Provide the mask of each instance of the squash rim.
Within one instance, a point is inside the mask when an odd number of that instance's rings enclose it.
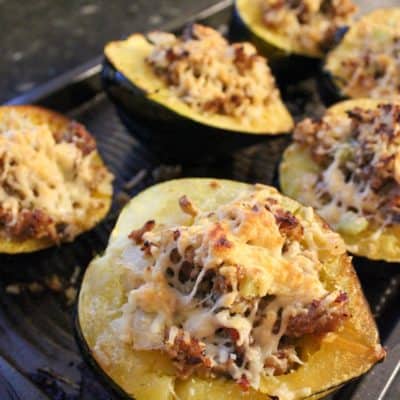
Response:
[[[168,86],[158,77],[153,72],[149,66],[143,62],[140,62],[140,68],[145,70],[145,74],[151,75],[152,81],[157,83],[159,87],[151,89],[143,85],[143,82],[139,82],[132,77],[134,74],[125,64],[120,62],[121,56],[118,52],[121,47],[129,48],[132,45],[140,46],[139,41],[148,43],[145,46],[151,46],[144,33],[134,33],[122,40],[108,42],[104,48],[105,60],[123,77],[125,82],[131,85],[130,92],[134,95],[139,96],[138,92],[147,100],[155,103],[172,113],[176,119],[183,119],[188,120],[205,128],[236,134],[259,136],[272,136],[289,134],[294,125],[293,119],[281,97],[280,91],[275,82],[274,88],[278,91],[277,98],[267,106],[272,110],[267,109],[262,125],[258,121],[256,127],[251,127],[240,122],[237,118],[218,114],[207,114],[201,113],[193,109],[177,97],[169,95]],[[273,130],[265,132],[264,125],[269,125],[267,118],[267,113],[274,114],[279,113],[279,124],[277,121]],[[144,79],[141,75],[138,79]],[[135,59],[132,55],[130,59]],[[138,67],[135,71],[139,71]],[[172,98],[172,102],[168,98]]]
[[[372,316],[365,298],[361,290],[361,287],[348,256],[338,263],[339,267],[344,270],[340,280],[334,280],[334,282],[345,287],[351,284],[351,296],[354,296],[354,300],[357,306],[357,309],[362,310],[365,316],[363,316],[364,322],[373,332],[373,338],[368,348],[374,355],[373,360],[369,359],[367,365],[363,365],[363,373],[367,372],[378,361],[385,355],[379,343],[379,337],[375,322]],[[83,303],[82,297],[85,296],[84,291],[87,290],[84,283],[90,268],[94,268],[93,264],[91,263],[85,273],[78,300],[77,307],[77,317],[82,336],[91,351],[90,347],[87,341],[81,320],[83,312],[81,308]],[[358,376],[352,376],[345,382],[339,382],[335,387],[321,388],[322,395],[326,395],[328,391],[332,391],[350,380],[354,379]],[[108,379],[110,379],[126,393],[122,386],[115,382],[113,377],[106,368],[100,367],[102,374],[105,374]],[[171,182],[190,182],[191,178],[184,178],[166,182],[150,187],[151,188],[169,184]],[[115,243],[119,236],[115,231],[115,227],[111,235],[109,244]],[[197,181],[201,180],[206,183],[212,181],[212,179],[204,178],[196,178]],[[323,225],[321,218],[314,214],[316,221]],[[97,364],[99,364],[94,353],[90,351],[89,355],[94,358]],[[147,189],[132,199],[136,199],[149,190]],[[366,338],[359,332],[357,339]],[[315,399],[318,393],[313,393],[309,396]],[[215,180],[213,181],[222,182],[227,180]],[[127,230],[122,225],[122,230]],[[124,217],[124,211],[120,215]],[[236,196],[240,192],[235,192]],[[350,280],[347,284],[344,282]],[[378,353],[378,347],[381,349]],[[290,199],[291,202],[297,203]],[[125,207],[125,215],[127,209]],[[346,289],[347,293],[350,290]],[[116,225],[118,228],[118,221]]]
[[[10,238],[0,237],[0,254],[16,254],[29,253],[45,249],[51,247],[58,245],[48,238],[38,239],[33,239],[17,240]],[[26,104],[20,105],[4,105],[0,106],[0,119],[2,114],[8,110],[15,110],[24,112],[34,116],[39,115],[43,120],[54,121],[61,125],[70,123],[72,120],[62,114],[50,109],[41,106]],[[91,222],[81,229],[74,239],[75,240],[79,235],[92,229],[102,220],[106,217],[111,207],[113,191],[112,182],[110,185],[111,188],[109,196],[104,196],[94,192],[94,197],[103,198],[105,201],[105,207],[97,213],[89,213]],[[96,147],[95,152],[95,161],[98,162],[100,166],[105,166],[105,165]],[[92,137],[94,136],[88,131]],[[85,220],[88,219],[86,215]]]
[[[254,15],[250,16],[247,9],[250,8],[250,0],[235,0],[235,9],[237,14],[245,27],[260,40],[268,45],[273,47],[282,52],[282,55],[288,56],[293,55],[305,57],[316,60],[320,60],[324,57],[324,53],[322,51],[318,52],[305,49],[295,43],[295,41],[288,41],[285,35],[280,34],[269,29],[260,22],[257,17],[257,21],[252,21],[255,17]]]
[[[329,83],[327,86],[329,86],[328,90],[332,92],[338,98],[342,100],[351,99],[362,99],[366,97],[366,95],[357,96],[353,96],[343,91],[345,85],[341,82],[345,79],[336,72],[340,72],[340,68],[332,69],[334,61],[332,61],[342,49],[342,46],[349,45],[348,41],[352,40],[350,44],[354,44],[353,37],[358,30],[360,26],[370,23],[373,18],[377,16],[381,17],[396,12],[400,17],[400,7],[391,6],[389,7],[383,7],[375,9],[363,15],[351,24],[339,43],[326,54],[323,65],[322,70],[325,77]],[[394,94],[388,97],[393,98],[398,97],[398,94]],[[347,48],[345,54],[349,54],[350,50]],[[352,47],[359,47],[357,41],[357,46]],[[350,37],[352,39],[345,39]]]
[[[311,165],[318,171],[324,170],[313,162],[309,154],[307,146],[296,143],[291,143],[285,150],[282,156],[282,159],[279,165],[279,180],[282,192],[296,199],[296,191],[291,189],[289,181],[297,180],[292,176],[293,168],[290,167],[293,161],[293,153],[298,153]],[[367,108],[375,108],[380,104],[391,103],[400,105],[400,99],[383,99],[358,98],[354,99],[348,99],[335,104],[327,109],[325,113],[334,114],[344,114],[346,110],[356,107]],[[400,250],[396,257],[392,254],[381,256],[381,249],[376,249],[372,251],[364,248],[360,251],[357,247],[358,245],[357,235],[347,235],[340,233],[345,242],[348,251],[357,256],[366,257],[367,259],[392,263],[400,262]],[[400,230],[400,226],[395,229],[385,227],[382,231],[385,235],[388,234],[397,237]],[[367,231],[369,236],[373,236],[375,232],[380,228],[373,224]],[[304,164],[300,165],[296,164],[296,170],[299,171],[303,165],[303,173],[310,170]],[[352,244],[348,243],[349,240],[357,242]],[[400,238],[397,245],[400,247]],[[366,241],[370,240],[366,237]]]

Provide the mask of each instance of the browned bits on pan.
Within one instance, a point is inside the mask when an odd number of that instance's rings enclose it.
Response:
[[[63,285],[58,275],[57,275],[54,274],[49,277],[45,279],[46,286],[51,290],[55,292],[61,292],[63,289]]]
[[[188,198],[186,195],[184,195],[179,198],[179,205],[183,212],[190,215],[194,217],[198,214],[198,210]]]
[[[139,244],[143,243],[143,235],[147,232],[152,231],[155,225],[155,221],[153,220],[149,220],[140,228],[136,230],[134,230],[127,236],[131,239],[137,244]]]

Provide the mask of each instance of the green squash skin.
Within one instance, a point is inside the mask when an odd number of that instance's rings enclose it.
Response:
[[[106,370],[102,369],[95,359],[93,353],[86,340],[80,324],[82,323],[82,327],[86,325],[83,320],[79,321],[79,315],[84,315],[85,314],[83,306],[84,302],[81,302],[81,293],[79,293],[74,321],[75,323],[75,336],[84,359],[94,372],[97,377],[114,393],[118,394],[122,398],[128,400],[134,400],[134,398],[122,389],[122,387],[115,383],[106,372]],[[318,397],[325,396],[341,388],[345,384],[357,379],[355,376],[354,378],[344,382],[336,384],[327,389],[322,390],[304,398],[303,400],[309,399],[310,400],[314,400]],[[274,400],[266,395],[264,398]],[[162,199],[158,195],[157,200]],[[355,273],[353,273],[352,277],[355,277]],[[83,314],[79,314],[81,310]],[[135,379],[133,375],[131,379]],[[83,280],[85,280],[84,276]]]
[[[336,84],[335,79],[331,72],[325,68],[325,60],[320,65],[320,69],[318,75],[318,87],[321,97],[323,101],[326,106],[330,106],[336,103],[342,101],[347,100],[350,98],[342,93],[340,87]],[[337,36],[334,45],[330,50],[338,46],[342,41],[346,33],[349,29],[349,27],[343,27]]]
[[[340,88],[336,84],[332,74],[328,71],[324,69],[324,65],[322,65],[318,75],[319,79],[317,81],[318,90],[321,98],[325,106],[329,107],[336,103],[349,99],[349,97],[342,94]]]
[[[268,59],[268,63],[274,75],[277,79],[279,84],[282,82],[287,83],[292,83],[312,76],[319,71],[321,60],[318,58],[314,58],[297,54],[289,53],[270,42],[267,42],[256,34],[246,25],[241,16],[235,2],[235,5],[230,25],[230,38],[232,37],[234,41],[248,41],[252,42],[260,53]]]
[[[286,134],[273,135],[263,134],[250,134],[227,130],[205,125],[180,115],[148,98],[143,90],[137,87],[118,71],[110,61],[105,59],[103,64],[102,75],[102,82],[108,96],[117,109],[122,121],[131,133],[139,139],[144,145],[152,150],[161,161],[168,162],[180,162],[190,164],[195,164],[214,159],[220,156],[230,156],[232,152],[240,148],[258,143],[265,140],[281,140]]]

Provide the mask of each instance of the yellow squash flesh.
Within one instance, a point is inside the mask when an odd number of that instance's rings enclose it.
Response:
[[[260,6],[260,2],[252,0],[236,0],[235,5],[240,18],[245,25],[258,39],[263,41],[268,47],[274,48],[288,55],[293,54],[315,58],[323,58],[323,53],[304,48],[298,41],[283,34],[268,28],[263,22]]]
[[[328,53],[324,67],[324,70],[329,73],[330,77],[342,96],[353,98],[361,98],[370,96],[370,88],[355,87],[350,92],[344,88],[347,83],[348,77],[343,74],[343,62],[354,57],[360,47],[364,48],[366,46],[365,39],[360,39],[360,35],[367,30],[371,30],[373,33],[374,40],[390,44],[394,36],[400,35],[400,8],[382,8],[369,13],[353,24],[337,47],[336,47]],[[396,90],[392,95],[398,95]]]
[[[35,124],[46,124],[50,127],[51,131],[63,130],[71,121],[67,118],[57,113],[37,106],[27,105],[19,106],[0,106],[0,122],[2,117],[11,111],[21,113],[28,118]],[[55,244],[50,239],[28,239],[22,241],[0,236],[0,253],[14,254],[21,253],[27,253],[36,251],[47,248]],[[101,193],[93,193],[94,197],[105,201],[106,205],[101,209],[93,209],[80,221],[79,228],[82,233],[92,228],[105,217],[111,205],[112,193],[112,188],[111,186],[109,195],[105,196]],[[104,166],[103,162],[98,152],[95,159],[99,166]]]
[[[308,361],[294,372],[284,376],[263,378],[260,391],[243,392],[236,383],[222,378],[204,379],[196,377],[185,380],[176,379],[174,369],[166,356],[159,352],[138,352],[120,341],[110,322],[121,315],[121,306],[126,302],[121,280],[121,269],[114,263],[126,245],[127,235],[151,219],[166,225],[187,225],[191,223],[191,217],[181,211],[178,205],[178,198],[185,193],[201,211],[209,211],[236,198],[239,194],[250,190],[250,185],[233,181],[204,179],[181,179],[153,186],[132,199],[122,212],[112,234],[105,254],[93,260],[85,274],[79,298],[78,311],[78,321],[81,333],[87,346],[90,350],[88,356],[94,358],[109,379],[120,387],[128,396],[137,400],[172,400],[176,398],[181,400],[228,399],[234,400],[247,399],[258,400],[267,399],[267,394],[279,395],[280,400],[286,400],[286,393],[293,393],[291,400],[306,398],[317,399],[347,381],[367,371],[376,362],[385,355],[380,345],[376,327],[348,257],[339,258],[329,255],[322,256],[326,261],[322,274],[325,286],[331,289],[336,288],[346,291],[350,299],[351,316],[340,333],[329,335],[321,341],[304,338],[301,344],[303,357]],[[296,214],[300,220],[310,213],[294,201],[282,196],[282,205]],[[313,214],[318,221],[322,226],[322,221]]]
[[[262,116],[255,121],[241,121],[234,117],[223,115],[198,112],[185,103],[176,96],[172,94],[166,83],[158,76],[154,73],[152,68],[146,61],[147,56],[151,53],[153,46],[142,34],[134,34],[125,40],[121,41],[111,42],[107,44],[104,51],[108,61],[131,82],[145,93],[146,98],[163,106],[182,117],[190,119],[204,125],[235,132],[240,132],[248,134],[279,134],[289,132],[293,126],[293,121],[291,116],[282,101],[278,98],[274,101],[268,103]]]
[[[280,185],[283,193],[305,204],[312,204],[315,197],[313,189],[309,183],[313,178],[311,177],[321,172],[320,168],[312,159],[307,147],[294,143],[288,147],[284,153],[280,167]],[[375,260],[384,260],[390,262],[400,262],[400,226],[391,226],[382,228],[375,224],[369,223],[368,227],[360,233],[353,235],[344,232],[340,232],[346,244],[348,250],[357,255],[366,257]],[[376,108],[383,100],[369,99],[358,99],[354,100],[343,101],[328,109],[328,113],[340,115],[355,107],[368,108]],[[376,234],[378,230],[381,230],[380,236]]]

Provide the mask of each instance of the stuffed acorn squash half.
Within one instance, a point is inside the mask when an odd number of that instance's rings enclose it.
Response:
[[[329,108],[321,120],[306,119],[297,125],[294,132],[294,143],[286,149],[280,168],[280,183],[282,192],[306,205],[314,207],[317,211],[343,238],[349,252],[372,259],[400,262],[400,131],[399,125],[400,115],[400,104],[370,99],[359,99],[345,101]]]
[[[327,89],[334,98],[361,98],[365,97],[384,98],[400,95],[400,8],[383,8],[378,9],[363,17],[351,26],[338,46],[328,53],[324,67]]]
[[[368,370],[386,354],[379,343],[377,330],[342,239],[327,226],[312,210],[278,193],[274,188],[262,185],[250,185],[233,181],[204,179],[181,179],[153,186],[131,200],[120,216],[104,254],[94,259],[86,271],[79,296],[77,326],[81,345],[89,361],[106,380],[129,398],[138,400],[207,399],[265,399],[269,397],[282,400],[317,399]]]
[[[281,99],[273,77],[265,59],[258,55],[251,43],[239,43],[229,44],[216,30],[195,23],[187,28],[180,38],[166,32],[152,32],[146,35],[134,34],[126,40],[108,43],[105,49],[105,60],[102,77],[107,93],[134,134],[165,156],[179,154],[178,158],[189,158],[197,154],[218,152],[227,153],[239,145],[251,143],[267,136],[288,133],[293,125],[293,120]]]
[[[1,106],[0,111],[0,253],[16,253],[33,252],[66,241],[71,241],[79,234],[94,227],[107,213],[111,204],[112,190],[112,176],[105,167],[96,149],[96,142],[83,126],[55,112],[34,106]]]
[[[301,0],[297,1],[289,0],[236,0],[234,17],[246,35],[256,44],[258,48],[272,60],[286,59],[290,55],[293,59],[291,74],[297,70],[303,57],[316,59],[320,59],[337,39],[337,35],[342,32],[343,28],[349,25],[357,8],[351,0],[327,1]]]

